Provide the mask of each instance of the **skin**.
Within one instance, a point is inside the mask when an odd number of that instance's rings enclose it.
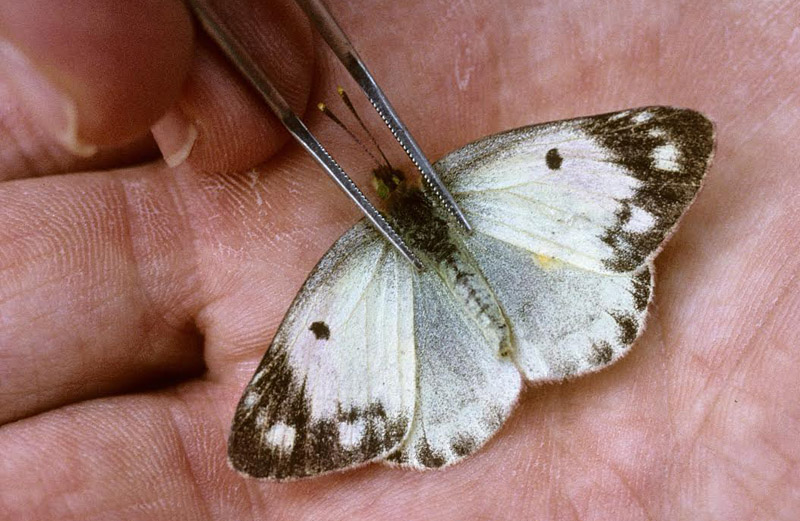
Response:
[[[762,2],[756,10],[731,2],[693,2],[679,7],[661,2],[510,2],[501,9],[490,3],[329,1],[333,10],[431,159],[481,136],[520,125],[649,104],[671,104],[699,109],[717,123],[717,154],[703,191],[658,259],[655,298],[646,330],[628,357],[600,374],[527,390],[507,425],[480,453],[446,471],[419,473],[374,465],[310,481],[280,484],[244,479],[226,466],[225,443],[235,405],[297,289],[326,248],[358,217],[356,211],[282,129],[202,36],[193,39],[188,14],[179,2],[150,0],[128,13],[115,2],[0,2],[0,34],[73,98],[79,118],[72,138],[54,131],[41,106],[19,95],[7,73],[0,77],[0,163],[0,519],[730,519],[797,519],[799,515],[800,339],[798,148],[800,121],[796,72],[800,66],[800,9],[796,2]],[[301,13],[289,2],[270,2],[271,8],[233,9],[230,23],[247,28],[261,59],[300,114],[323,99],[341,114],[334,87],[342,83],[365,114],[367,105],[314,37]],[[310,109],[303,117],[363,187],[369,176],[368,160],[335,126]],[[182,134],[181,119],[194,122],[198,137],[186,161],[171,169],[158,159]],[[375,117],[368,119],[396,164],[409,166]],[[57,143],[98,144],[101,150],[92,157],[76,157]]]

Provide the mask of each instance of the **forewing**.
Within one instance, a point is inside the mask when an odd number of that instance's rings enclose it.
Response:
[[[564,262],[549,260],[543,262],[525,250],[477,232],[465,240],[502,305],[511,328],[514,341],[513,358],[528,381],[556,380],[593,371],[612,363],[627,353],[643,326],[652,288],[651,270],[647,263],[636,271],[623,273],[603,273],[579,268]]]
[[[637,270],[652,256],[696,194],[711,158],[713,147],[713,127],[705,117],[694,111],[665,107],[648,107],[615,113],[531,126],[488,137],[449,154],[435,165],[476,231],[544,257],[554,258],[591,271],[618,273]]]
[[[488,342],[474,321],[465,312],[463,303],[456,300],[431,268],[414,277],[415,334],[417,363],[417,401],[412,429],[401,449],[390,457],[389,461],[416,468],[442,467],[456,462],[480,448],[500,427],[513,409],[521,389],[521,377],[512,360],[498,354],[497,346]]]
[[[697,112],[666,107],[649,107],[616,113],[538,125],[491,136],[452,153],[436,165],[476,232],[464,239],[498,298],[510,324],[514,343],[513,356],[526,379],[534,381],[554,380],[598,369],[625,354],[642,329],[652,289],[652,258],[698,191],[713,152],[713,129],[710,122]]]
[[[349,467],[385,456],[399,445],[409,430],[413,416],[415,396],[415,369],[413,335],[412,278],[410,265],[363,220],[343,235],[325,255],[301,289],[241,399],[236,411],[229,441],[229,460],[235,469],[252,476],[279,479],[294,479]]]

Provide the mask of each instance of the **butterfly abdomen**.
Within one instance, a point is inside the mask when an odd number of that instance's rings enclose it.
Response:
[[[472,318],[490,344],[497,347],[497,353],[501,356],[509,356],[511,348],[509,328],[506,318],[489,284],[472,256],[459,238],[457,229],[448,225],[447,218],[419,188],[411,187],[397,193],[392,205],[391,215],[409,246],[417,253],[427,268],[435,271],[465,310],[467,315]]]
[[[505,317],[488,282],[478,268],[471,256],[465,249],[457,247],[454,254],[440,262],[436,268],[439,275],[459,302],[463,304],[469,316],[473,318],[481,330],[484,336],[491,345],[497,346],[497,351],[500,356],[508,356],[511,351],[509,328]]]

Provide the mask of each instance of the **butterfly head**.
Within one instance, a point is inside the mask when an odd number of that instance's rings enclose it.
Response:
[[[373,171],[373,175],[372,184],[378,196],[385,201],[389,199],[400,187],[405,182],[406,178],[405,174],[400,170],[393,167],[388,164],[379,164]]]

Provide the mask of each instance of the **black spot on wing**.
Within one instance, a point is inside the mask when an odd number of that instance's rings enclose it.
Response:
[[[623,201],[614,226],[606,230],[601,239],[615,250],[614,256],[604,262],[609,269],[620,272],[630,271],[640,266],[649,255],[655,251],[696,195],[711,159],[714,145],[714,131],[710,121],[695,111],[665,107],[649,107],[620,113],[606,114],[585,119],[582,127],[612,154],[612,159],[643,184],[630,200]],[[631,215],[631,206],[640,207],[655,217],[655,224],[648,230],[637,232],[626,231],[624,227]],[[677,153],[674,171],[657,168],[653,155],[656,148],[665,145],[675,146]]]
[[[392,463],[401,464],[408,463],[408,459],[405,452],[401,449],[400,449],[393,452],[386,457],[384,461]]]
[[[600,366],[608,364],[613,359],[613,350],[610,344],[605,341],[600,341],[600,342],[593,344],[591,352],[589,356],[589,362],[594,366]]]
[[[562,166],[563,159],[559,152],[557,148],[552,148],[546,153],[545,160],[547,165],[549,169],[553,170],[557,170]]]
[[[638,335],[639,324],[634,316],[630,313],[618,312],[613,312],[611,315],[617,323],[619,330],[619,339],[620,343],[626,346],[631,345]]]
[[[414,447],[416,452],[417,460],[426,467],[431,468],[437,468],[443,466],[447,461],[445,457],[430,447],[425,437],[423,436],[418,444]]]
[[[646,266],[634,275],[633,282],[633,290],[634,304],[636,311],[641,312],[645,311],[650,298],[652,283],[651,273],[649,268]]]
[[[451,448],[456,455],[460,457],[464,457],[473,453],[478,447],[476,440],[469,436],[460,433],[451,443]]]
[[[297,378],[289,363],[288,354],[280,345],[273,345],[266,353],[256,374],[263,374],[248,385],[236,411],[228,444],[229,459],[234,468],[250,476],[280,479],[305,477],[367,461],[396,446],[402,439],[409,424],[406,418],[390,417],[380,403],[373,402],[362,408],[340,408],[335,417],[312,419],[306,382]],[[296,430],[292,450],[282,450],[268,444],[264,434],[278,422],[287,425]],[[343,446],[339,434],[340,422],[361,422],[364,436],[353,446]],[[246,399],[254,392],[258,397],[256,404],[247,405]]]
[[[329,340],[330,336],[330,329],[324,321],[315,321],[310,325],[309,330],[313,332],[316,339],[320,339]]]

